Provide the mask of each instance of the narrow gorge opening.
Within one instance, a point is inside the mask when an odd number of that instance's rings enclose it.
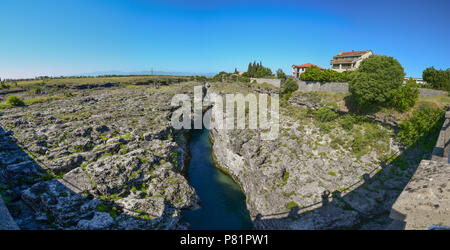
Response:
[[[190,133],[191,137],[189,145],[191,156],[188,169],[189,182],[195,189],[201,200],[201,208],[194,210],[184,211],[183,214],[185,222],[189,223],[189,228],[196,230],[205,230],[214,229],[218,230],[247,229],[252,229],[252,224],[251,219],[245,203],[245,195],[237,184],[227,175],[214,166],[211,154],[212,150],[212,146],[209,137],[209,130],[204,129],[202,130],[194,130]]]

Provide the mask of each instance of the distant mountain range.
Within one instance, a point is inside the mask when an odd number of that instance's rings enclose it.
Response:
[[[213,76],[217,74],[215,73],[203,73],[183,72],[176,72],[156,71],[140,71],[128,72],[113,70],[109,71],[99,71],[95,72],[78,74],[78,76],[91,76],[112,75],[164,75],[185,76],[197,75],[201,76]]]

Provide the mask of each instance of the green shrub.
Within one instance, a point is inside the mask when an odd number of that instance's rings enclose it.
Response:
[[[439,108],[431,107],[430,105],[422,104],[418,109],[414,111],[411,117],[404,121],[399,124],[400,129],[397,135],[397,137],[403,145],[408,146],[412,146],[416,144],[423,146],[427,150],[431,151],[433,148],[443,123],[444,117],[445,112]]]
[[[6,102],[8,104],[12,106],[24,106],[25,104],[23,100],[16,96],[9,96]]]
[[[0,80],[0,89],[9,89],[10,87],[11,86],[7,83],[5,82],[1,82]]]
[[[326,82],[347,82],[351,79],[350,78],[352,72],[350,71],[345,71],[341,73],[330,69],[322,70],[318,68],[313,66],[306,69],[305,72],[300,75],[300,79],[304,81]]]
[[[363,60],[358,70],[353,73],[348,86],[354,100],[360,108],[365,109],[381,106],[389,105],[394,93],[394,90],[399,89],[403,82],[405,73],[400,63],[395,59],[391,57],[375,55],[373,55],[368,58]]]
[[[397,89],[393,90],[391,103],[393,107],[399,111],[406,111],[410,109],[415,103],[418,99],[419,95],[419,89],[416,87],[417,83],[413,79],[409,79],[406,84],[405,86],[401,86]]]
[[[282,69],[278,69],[276,73],[277,74],[277,78],[282,79],[286,79],[287,77],[287,76],[283,71]]]
[[[346,114],[348,115],[341,116],[343,117],[339,120],[339,124],[341,125],[341,127],[348,131],[350,131],[353,127],[355,123],[353,116]]]
[[[250,78],[248,77],[242,76],[238,76],[238,81],[244,83],[250,83]]]
[[[368,152],[370,143],[369,139],[359,132],[358,132],[353,135],[353,140],[351,144],[352,152],[355,153],[357,158],[358,158],[363,155],[364,155]]]
[[[286,208],[289,210],[290,210],[295,207],[299,208],[298,207],[300,206],[296,203],[297,202],[291,201],[290,202],[286,204]]]
[[[338,114],[330,109],[325,107],[322,107],[317,110],[313,112],[314,116],[315,119],[321,122],[328,122],[332,121],[338,117]]]
[[[287,79],[282,85],[281,90],[283,95],[284,94],[289,94],[297,90],[298,90],[298,85],[296,81],[292,79]]]

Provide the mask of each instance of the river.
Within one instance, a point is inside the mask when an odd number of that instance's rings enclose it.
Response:
[[[184,221],[190,224],[190,229],[199,230],[221,230],[252,229],[252,223],[245,202],[245,195],[237,184],[228,176],[214,166],[211,154],[211,144],[208,137],[209,131],[205,129],[201,130],[194,130],[191,134],[191,139],[189,143],[191,155],[191,159],[188,167],[189,183],[196,189],[201,201],[201,208],[193,211],[183,211]]]

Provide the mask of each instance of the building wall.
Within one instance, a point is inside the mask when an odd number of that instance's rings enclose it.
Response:
[[[412,77],[412,79],[416,81],[416,83],[424,85],[429,83],[425,82],[422,78],[416,78]],[[403,84],[407,84],[406,83],[409,79],[411,77],[405,77],[404,80]]]
[[[293,71],[292,75],[293,77],[297,78],[301,77],[299,76],[306,71],[306,68],[293,68],[292,73]]]
[[[363,60],[367,58],[373,54],[370,50],[368,53],[366,53],[360,57],[358,61],[355,64],[355,69],[359,68],[360,65]]]
[[[357,61],[355,63],[354,67],[353,67],[350,69],[334,69],[330,63],[330,69],[331,69],[338,72],[343,72],[349,70],[353,70],[357,69],[360,65],[360,64],[363,60],[367,58],[371,55],[374,54],[370,51],[366,53],[359,57]]]

